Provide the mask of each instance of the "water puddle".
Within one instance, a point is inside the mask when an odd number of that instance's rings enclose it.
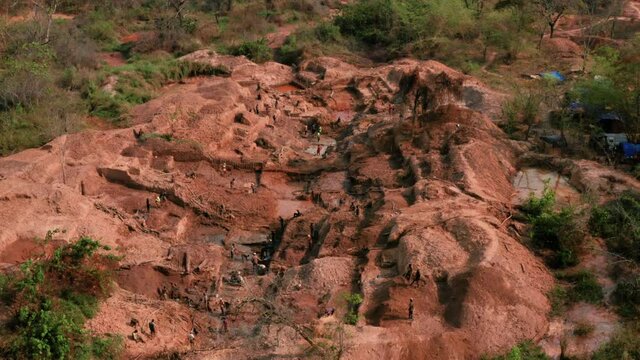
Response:
[[[514,178],[513,184],[517,191],[515,201],[521,203],[527,200],[531,193],[537,196],[541,196],[546,182],[548,182],[548,186],[555,191],[557,201],[564,204],[576,205],[580,200],[580,193],[574,187],[569,184],[569,179],[553,171],[536,168],[525,168],[518,172]]]

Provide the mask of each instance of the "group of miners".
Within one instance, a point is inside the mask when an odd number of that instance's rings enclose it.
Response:
[[[131,326],[135,329],[134,330],[131,335],[131,339],[136,342],[140,342],[144,343],[145,341],[142,335],[140,334],[144,332],[143,331],[141,327],[140,329],[141,331],[137,330],[140,324],[138,320],[134,318],[132,318],[129,324]],[[151,338],[155,336],[156,334],[156,324],[154,319],[153,319],[148,323],[149,333],[149,337]]]
[[[415,273],[414,271],[413,273],[413,268],[412,263],[408,264],[407,268],[403,276],[406,281],[409,282],[409,286],[413,286],[415,283],[418,288],[420,286],[420,282],[423,281],[420,269],[416,269]]]

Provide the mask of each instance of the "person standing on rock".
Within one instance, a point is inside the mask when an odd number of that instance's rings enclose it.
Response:
[[[220,309],[221,315],[222,316],[226,315],[225,314],[225,307],[224,302],[222,298],[218,298],[218,305]]]
[[[411,287],[414,283],[416,283],[418,288],[420,285],[421,276],[420,269],[417,269],[414,275],[413,281],[410,284]]]
[[[410,298],[408,310],[408,318],[409,320],[413,320],[414,311],[414,307],[413,298]]]
[[[227,333],[228,331],[228,327],[227,318],[228,317],[224,316],[221,318],[222,322],[222,329],[223,333]]]
[[[207,291],[205,291],[203,295],[204,308],[209,312],[211,312],[211,309],[209,299],[209,295]]]
[[[252,260],[253,272],[256,273],[257,271],[259,260],[259,259],[256,253],[254,252],[252,256]]]
[[[152,337],[155,336],[156,332],[156,327],[155,320],[153,319],[149,322],[148,327],[149,325],[150,334]]]
[[[407,269],[403,276],[407,282],[411,281],[411,277],[413,269],[411,263],[409,263],[407,267]]]

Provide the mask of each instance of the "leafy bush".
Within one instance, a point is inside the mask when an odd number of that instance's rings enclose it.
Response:
[[[465,38],[474,27],[473,13],[465,5],[464,1],[458,0],[412,0],[408,1],[374,0],[359,0],[345,7],[341,15],[335,19],[335,23],[340,29],[342,34],[351,36],[368,45],[383,46],[392,54],[401,54],[403,49],[410,43],[439,37],[452,38]]]
[[[532,193],[527,200],[525,204],[522,205],[522,211],[526,213],[529,217],[534,218],[539,216],[545,213],[552,211],[556,201],[555,192],[548,186],[548,180],[545,184],[541,197],[537,197]]]
[[[619,198],[599,207],[595,207],[592,212],[589,222],[589,226],[593,234],[604,238],[610,250],[636,262],[640,262],[640,193],[629,191],[622,194]]]
[[[604,295],[601,285],[598,283],[595,275],[588,271],[584,270],[579,272],[571,274],[559,274],[557,278],[570,284],[570,288],[568,292],[568,300],[573,303],[582,301],[594,304],[602,302]]]
[[[582,230],[577,221],[575,212],[570,208],[565,208],[558,211],[553,209],[555,202],[555,194],[546,183],[542,196],[538,198],[532,194],[527,201],[522,207],[522,211],[526,214],[526,218],[531,225],[529,234],[533,245],[540,249],[551,250],[552,254],[547,254],[547,263],[551,266],[557,268],[564,268],[576,265],[579,261],[577,254],[584,238]]]
[[[638,323],[629,325],[615,334],[611,340],[592,355],[592,360],[613,360],[640,359],[640,329]]]
[[[97,254],[97,250],[109,248],[88,237],[82,237],[78,241],[59,247],[51,258],[37,261],[29,260],[22,264],[20,273],[5,279],[2,288],[2,297],[9,306],[15,306],[16,316],[6,325],[12,329],[6,343],[2,343],[1,355],[9,358],[50,359],[67,359],[116,358],[122,343],[118,338],[98,338],[88,335],[83,329],[83,323],[97,313],[99,298],[107,296],[110,289],[112,275],[110,271],[116,265],[105,255]],[[4,297],[5,293],[11,293],[11,298]]]
[[[548,258],[548,264],[553,267],[558,268],[565,268],[577,265],[579,261],[577,254],[584,238],[577,224],[574,211],[568,207],[557,212],[546,212],[532,220],[531,239],[536,247],[553,250],[555,254]]]
[[[18,336],[11,346],[10,353],[13,358],[50,359],[68,359],[72,348],[70,337],[80,331],[64,315],[52,310],[52,305],[50,301],[44,301],[39,309],[32,310],[27,307],[20,308],[15,325],[18,330]]]
[[[541,348],[535,345],[530,341],[525,341],[513,347],[507,354],[499,356],[493,357],[483,357],[483,359],[492,360],[547,360],[549,359],[546,355]]]
[[[339,27],[331,23],[322,22],[314,28],[314,33],[316,38],[322,42],[334,42],[339,40],[341,36]]]
[[[93,21],[89,21],[84,29],[84,30],[90,38],[101,44],[108,45],[114,44],[117,40],[114,25],[111,21],[99,19]]]
[[[35,43],[29,43],[15,50],[10,59],[5,59],[4,63],[5,67],[4,71],[0,75],[0,110],[7,110],[20,106],[27,108],[36,105],[45,98],[50,90],[51,82],[51,78],[49,74],[49,68],[53,59],[53,53],[48,47]]]
[[[297,64],[300,60],[302,56],[303,52],[302,48],[297,44],[296,35],[292,35],[287,38],[282,46],[277,50],[276,55],[276,60],[281,63],[290,65]]]
[[[354,293],[352,294],[345,294],[344,297],[346,301],[347,305],[347,313],[344,319],[345,323],[352,325],[356,325],[359,319],[358,310],[363,301],[364,300],[360,294]]]
[[[269,47],[265,38],[260,39],[255,41],[247,41],[237,46],[234,46],[229,49],[231,54],[235,56],[245,56],[251,60],[258,63],[265,62],[272,59],[272,51]]]
[[[548,297],[551,303],[551,316],[558,316],[563,314],[569,306],[575,303],[583,301],[588,303],[597,304],[601,303],[604,297],[603,289],[597,281],[596,277],[593,273],[586,271],[581,271],[573,274],[556,274],[557,278],[564,283],[556,286],[548,293]]]
[[[629,317],[634,317],[640,315],[640,276],[636,276],[628,279],[624,279],[618,282],[614,291],[613,296],[614,303],[618,306],[618,311],[622,316]]]
[[[409,31],[409,24],[405,23],[401,17],[401,10],[399,4],[390,0],[361,0],[344,8],[342,15],[336,18],[335,22],[343,34],[350,35],[367,44],[388,46],[395,42],[400,42],[405,43],[413,39],[411,31]]]
[[[531,127],[537,122],[540,110],[542,99],[541,95],[532,90],[526,91],[518,90],[516,94],[512,100],[505,102],[502,108],[502,118],[505,124],[504,127],[506,132],[510,134],[516,131],[518,125],[525,125],[527,128],[525,135],[525,140],[527,139]]]
[[[95,69],[98,64],[98,48],[96,44],[92,39],[88,38],[74,26],[63,26],[65,27],[55,28],[51,36],[51,40],[50,45],[55,54],[56,63],[61,66],[67,69],[74,68],[84,68]]]

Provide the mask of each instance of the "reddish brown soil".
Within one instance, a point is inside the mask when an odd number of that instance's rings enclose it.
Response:
[[[115,291],[87,326],[91,332],[128,335],[134,330],[127,324],[133,316],[143,323],[156,318],[159,335],[140,344],[127,339],[124,358],[153,358],[174,350],[187,359],[249,359],[259,354],[273,358],[313,357],[303,352],[310,345],[301,335],[342,348],[343,359],[437,359],[472,358],[504,351],[524,339],[538,340],[547,333],[549,304],[546,295],[554,280],[544,266],[509,230],[517,161],[523,154],[485,114],[498,114],[503,96],[439,63],[403,60],[384,66],[362,69],[328,57],[303,63],[298,71],[277,63],[254,64],[246,59],[199,51],[184,58],[228,67],[229,77],[203,77],[169,87],[159,97],[130,111],[132,128],[92,131],[60,137],[44,146],[0,159],[0,257],[12,264],[38,251],[24,239],[44,236],[48,229],[64,229],[58,239],[65,242],[87,234],[114,248],[122,257]],[[571,162],[571,182],[578,190],[589,181],[608,186],[604,175],[617,180],[610,192],[639,184],[587,162]],[[253,252],[260,254],[274,231],[273,252],[266,275],[256,275],[250,260]],[[339,325],[347,312],[345,294],[356,293],[363,297],[357,325]],[[419,287],[410,287],[401,276],[410,262],[424,276]],[[218,298],[230,303],[229,333],[222,333]],[[414,115],[411,108],[418,90],[430,93],[429,106]],[[157,289],[173,283],[179,296],[174,300],[160,300]],[[134,138],[133,130],[151,134],[171,134],[171,141],[152,136],[145,141]],[[304,130],[313,122],[323,126],[320,139]],[[194,326],[201,331],[191,349],[186,336]],[[415,320],[406,319],[409,297],[415,300]],[[235,271],[245,280],[241,287],[227,282]],[[333,316],[318,318],[329,306],[337,311]],[[285,84],[305,84],[305,90],[296,91]],[[308,151],[321,143],[322,155]],[[212,312],[203,301],[206,292]]]
[[[117,66],[121,66],[126,64],[126,60],[121,53],[117,52],[106,52],[104,53],[100,53],[99,56],[99,60],[105,62],[107,65],[115,67]]]

